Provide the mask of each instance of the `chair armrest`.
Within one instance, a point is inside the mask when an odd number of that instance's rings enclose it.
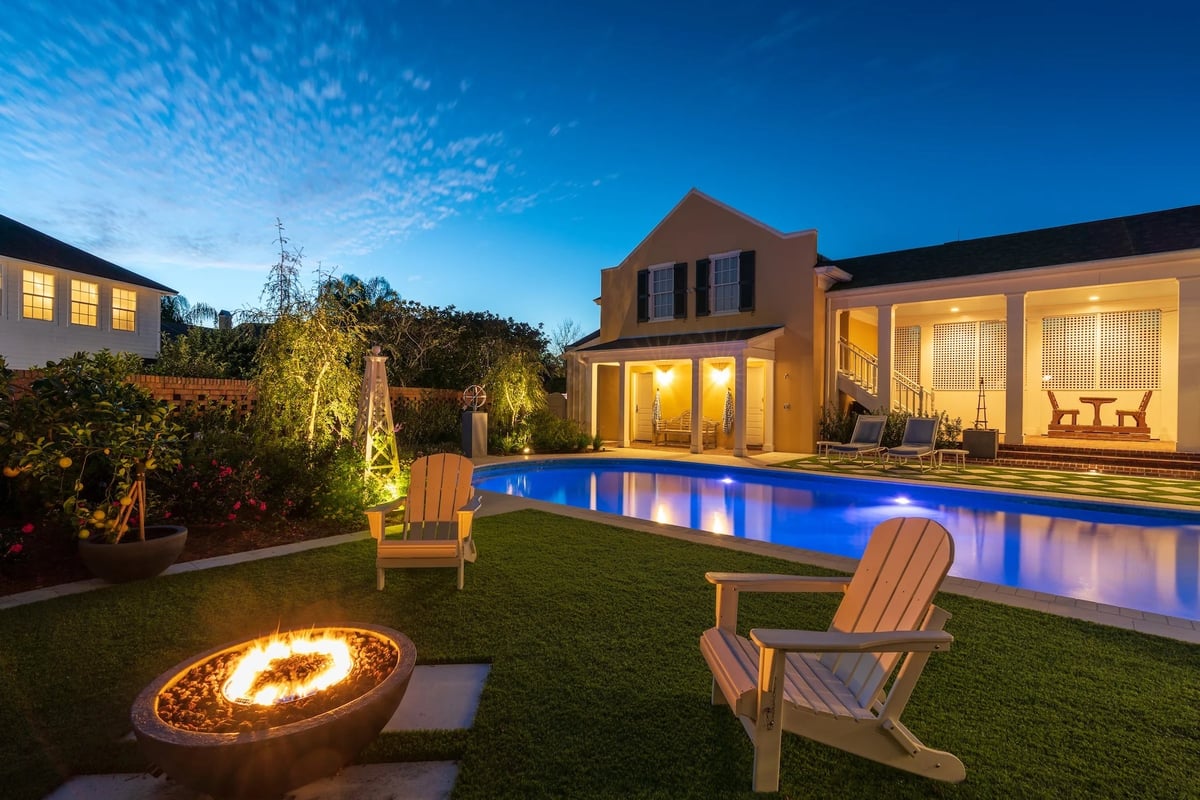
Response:
[[[457,511],[458,527],[458,537],[460,541],[468,539],[471,534],[471,529],[474,515],[480,508],[482,504],[482,497],[476,494],[461,508]]]
[[[391,512],[403,507],[407,501],[407,494],[387,502],[364,510],[372,537],[379,541],[383,540],[386,529],[386,515]]]
[[[390,501],[365,509],[365,513],[369,514],[376,513],[381,513],[385,514],[395,510],[405,504],[407,500],[407,494]]]
[[[711,583],[720,587],[726,587],[745,592],[843,592],[850,581],[850,577],[830,577],[756,573],[707,572],[704,577]]]
[[[458,509],[458,514],[472,514],[478,511],[482,504],[482,496],[477,494],[470,499],[468,501],[462,508]]]
[[[785,651],[802,652],[935,652],[949,650],[954,637],[948,632],[937,630],[863,632],[815,631],[755,628],[750,631],[750,639],[761,647]]]

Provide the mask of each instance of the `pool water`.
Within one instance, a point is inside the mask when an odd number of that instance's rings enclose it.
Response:
[[[546,461],[478,467],[473,484],[480,489],[854,558],[861,557],[869,534],[880,521],[897,515],[935,518],[952,533],[956,552],[951,575],[1172,616],[1200,620],[1200,513],[1084,501],[1059,500],[975,490],[764,470],[629,459],[591,460]]]

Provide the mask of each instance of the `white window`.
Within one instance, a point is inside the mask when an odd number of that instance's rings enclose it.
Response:
[[[672,319],[675,313],[674,301],[675,287],[675,270],[674,265],[666,265],[661,267],[651,268],[649,274],[649,307],[651,320]]]
[[[712,257],[712,307],[713,313],[737,312],[739,308],[739,253],[734,253]]]
[[[114,288],[112,303],[112,330],[127,331],[136,331],[136,292],[118,288]]]
[[[49,321],[53,320],[54,293],[55,289],[53,274],[25,269],[23,273],[22,286],[22,316],[27,319],[33,319]]]
[[[71,324],[93,327],[97,326],[99,293],[98,284],[79,280],[71,280]]]

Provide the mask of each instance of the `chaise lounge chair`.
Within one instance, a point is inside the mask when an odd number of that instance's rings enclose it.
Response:
[[[899,446],[888,448],[884,456],[885,464],[894,460],[901,461],[916,459],[921,470],[925,471],[925,459],[928,459],[930,469],[934,466],[937,438],[940,426],[940,417],[910,417],[906,422],[902,441]]]
[[[827,445],[826,454],[827,461],[836,455],[843,459],[848,458],[857,458],[864,455],[874,455],[877,459],[884,449],[881,444],[887,419],[885,416],[859,415],[856,420],[850,440],[845,443],[832,443]]]
[[[462,456],[442,453],[417,459],[412,463],[408,495],[366,510],[370,531],[377,544],[377,589],[384,590],[384,568],[457,567],[457,588],[463,589],[465,562],[476,561],[477,551],[471,532],[473,516],[481,504],[481,498],[473,495],[472,478],[473,466],[470,460]],[[387,515],[402,510],[403,516],[399,526],[387,527]]]
[[[930,654],[948,650],[954,638],[942,629],[949,615],[931,603],[953,561],[953,542],[945,527],[925,518],[895,518],[876,526],[852,579],[762,574],[706,573],[707,581],[716,585],[716,625],[700,635],[700,649],[713,675],[712,704],[727,704],[744,725],[754,747],[753,790],[776,791],[779,787],[781,740],[785,730],[900,769],[942,781],[961,782],[966,770],[957,756],[925,746],[899,719]],[[748,638],[737,633],[738,597],[744,592],[803,592],[840,591],[845,593],[827,632],[752,628]]]

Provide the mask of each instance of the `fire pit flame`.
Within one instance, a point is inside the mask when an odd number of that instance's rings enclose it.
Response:
[[[263,644],[256,644],[240,658],[222,689],[223,696],[235,703],[267,706],[293,701],[326,689],[347,677],[353,667],[353,658],[349,646],[343,638],[328,635],[313,637],[297,633],[282,637],[275,637]],[[279,667],[285,662],[296,657],[311,657],[305,661],[304,674],[297,679],[291,679],[279,674]]]

